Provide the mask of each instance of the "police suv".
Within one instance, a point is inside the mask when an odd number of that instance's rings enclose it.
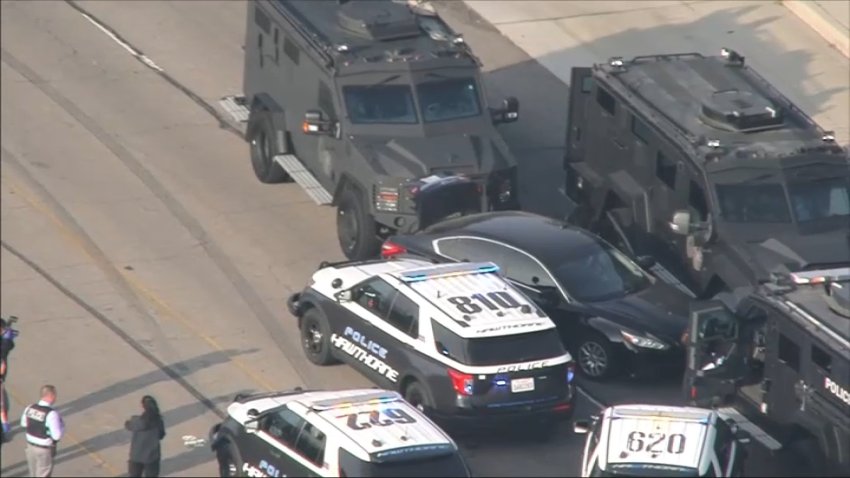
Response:
[[[741,476],[747,455],[744,445],[750,441],[748,433],[739,430],[734,421],[725,418],[713,410],[700,408],[647,405],[620,405],[605,409],[589,422],[575,421],[574,428],[576,433],[587,434],[581,472],[581,477],[635,477],[639,476],[698,477],[728,477]]]
[[[237,398],[228,408],[228,416],[219,428],[227,440],[227,454],[232,475],[259,477],[359,477],[470,476],[468,467],[451,438],[417,409],[404,401],[398,393],[372,389],[329,391],[307,391],[298,388],[288,392],[276,392]]]
[[[538,437],[545,438],[557,428],[558,418],[567,419],[572,414],[574,398],[574,363],[562,344],[554,324],[538,307],[500,275],[498,267],[491,263],[433,264],[416,258],[385,261],[374,260],[326,265],[314,274],[310,286],[289,298],[289,308],[298,319],[304,353],[314,364],[325,365],[340,360],[351,365],[380,386],[401,392],[407,401],[439,420],[472,422],[529,419],[542,426]]]

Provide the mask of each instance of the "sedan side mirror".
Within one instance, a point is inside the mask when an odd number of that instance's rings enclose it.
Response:
[[[327,119],[321,111],[317,110],[310,110],[305,113],[304,120],[302,124],[302,132],[308,135],[330,135],[334,134],[334,122]]]
[[[579,434],[587,434],[589,431],[591,426],[589,421],[585,420],[578,420],[574,422],[573,427],[574,433]]]
[[[505,123],[509,123],[517,121],[519,117],[519,102],[517,98],[513,97],[509,97],[503,100],[502,108],[495,109],[492,113],[494,124]]]
[[[638,256],[635,261],[641,268],[646,269],[650,269],[657,263],[654,257],[646,255],[643,256]]]
[[[691,225],[691,221],[690,212],[683,210],[679,210],[674,213],[672,219],[670,223],[670,227],[673,232],[680,235],[687,235],[690,233]]]

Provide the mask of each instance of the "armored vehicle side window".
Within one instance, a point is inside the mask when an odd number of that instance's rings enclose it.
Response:
[[[596,101],[609,115],[614,116],[616,113],[616,101],[614,97],[604,89],[600,87],[597,87]]]
[[[784,191],[780,184],[742,184],[728,185],[718,184],[716,188],[719,201],[724,220],[735,223],[785,223],[790,222],[790,218]]]
[[[336,112],[334,106],[331,90],[326,83],[319,81],[318,94],[318,107],[327,115],[331,118],[336,118]]]
[[[306,421],[288,408],[284,408],[268,415],[262,419],[259,428],[264,431],[270,436],[288,448],[294,448],[301,428]]]
[[[347,111],[350,121],[355,124],[417,124],[418,120],[410,86],[406,85],[384,85],[370,86],[344,86],[343,91]]]
[[[284,38],[283,47],[284,52],[296,66],[299,64],[299,49],[295,43],[287,36],[285,34]]]
[[[675,189],[676,179],[676,166],[674,162],[670,160],[659,150],[656,157],[656,176],[668,187],[672,190]]]
[[[651,131],[647,125],[636,116],[632,115],[631,118],[631,130],[634,135],[638,140],[644,144],[649,144],[651,136]]]
[[[481,111],[475,80],[471,78],[465,78],[447,79],[423,82],[417,85],[417,91],[420,107],[422,111],[423,121],[427,123],[479,116]],[[438,76],[431,74],[427,76]]]
[[[799,372],[800,366],[800,347],[794,342],[781,333],[779,335],[778,354],[779,360],[787,365],[794,370]]]
[[[375,278],[355,287],[353,294],[354,300],[360,305],[382,319],[388,317],[391,306],[397,292],[392,286],[383,280]]]
[[[324,462],[324,457],[326,441],[326,435],[309,423],[305,423],[300,433],[294,450],[317,466],[321,467]]]
[[[850,215],[850,187],[846,178],[835,178],[827,180],[809,182],[789,185],[789,193],[795,217],[798,223],[833,217]]]
[[[700,220],[707,220],[708,208],[704,191],[702,187],[698,182],[692,180],[690,181],[689,200],[689,205],[694,211],[698,213]]]
[[[832,361],[831,356],[816,345],[812,345],[811,350],[811,359],[814,364],[818,367],[825,372],[830,373],[832,370]]]
[[[415,338],[418,338],[418,328],[419,306],[403,294],[398,293],[392,305],[392,307],[386,319],[387,322],[399,330]]]

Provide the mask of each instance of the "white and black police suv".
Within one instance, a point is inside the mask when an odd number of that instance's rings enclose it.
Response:
[[[747,453],[745,445],[751,438],[731,420],[714,410],[689,407],[646,405],[620,405],[605,409],[589,421],[576,421],[574,427],[575,433],[588,434],[584,450],[581,473],[581,477],[731,477],[742,476]]]
[[[289,299],[289,309],[298,319],[304,353],[314,364],[327,365],[339,360],[348,363],[383,388],[399,391],[410,402],[443,424],[504,424],[521,419],[540,439],[548,437],[562,420],[571,417],[574,400],[574,363],[562,345],[554,323],[531,301],[500,275],[498,267],[491,263],[460,263],[435,265],[427,261],[406,258],[395,260],[379,260],[325,264],[313,275],[311,285]]]
[[[292,391],[238,397],[227,409],[228,416],[218,429],[226,438],[226,458],[231,476],[268,477],[430,477],[438,476],[457,477],[470,477],[469,470],[454,441],[419,410],[409,404],[396,392],[372,389],[325,391],[306,391],[298,388]]]

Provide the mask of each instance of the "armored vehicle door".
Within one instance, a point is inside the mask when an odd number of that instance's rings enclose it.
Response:
[[[739,320],[726,305],[718,300],[694,302],[691,306],[690,323],[687,335],[687,366],[685,376],[685,386],[689,401],[699,406],[705,406],[724,402],[736,392],[738,382],[746,373],[745,350],[742,343]]]
[[[810,394],[807,384],[802,380],[803,351],[808,349],[809,341],[804,331],[799,329],[788,321],[778,317],[769,323],[767,334],[765,376],[767,383],[767,390],[765,396],[768,414],[784,421],[792,416],[795,411],[803,408],[804,397]]]
[[[577,67],[571,69],[570,95],[568,109],[565,163],[580,161],[584,161],[584,151],[582,133],[583,126],[586,122],[587,108],[587,103],[592,101],[592,69],[585,67]]]

